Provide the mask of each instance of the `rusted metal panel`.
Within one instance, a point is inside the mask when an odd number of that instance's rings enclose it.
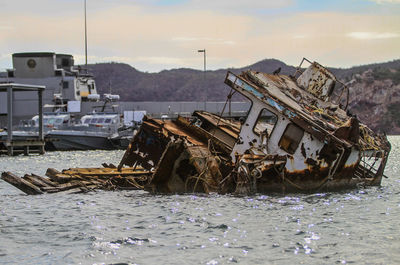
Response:
[[[320,99],[326,101],[331,94],[334,86],[335,86],[336,79],[334,75],[329,72],[326,68],[315,62],[314,62],[298,77],[297,82],[299,86],[303,88],[308,92]]]

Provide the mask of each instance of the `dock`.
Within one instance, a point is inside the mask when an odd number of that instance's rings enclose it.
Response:
[[[30,153],[34,153],[44,154],[45,150],[44,148],[45,144],[43,130],[43,91],[45,90],[45,86],[31,85],[11,83],[7,83],[3,84],[0,84],[0,92],[7,92],[7,134],[3,134],[0,138],[0,153],[5,153],[11,156],[19,153],[23,153],[28,156]],[[19,92],[37,92],[38,96],[39,129],[37,136],[31,135],[14,136],[13,127],[14,98],[14,93]]]

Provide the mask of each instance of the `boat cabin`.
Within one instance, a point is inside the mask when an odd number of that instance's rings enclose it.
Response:
[[[251,107],[241,127],[239,136],[232,149],[231,157],[234,162],[246,158],[244,162],[248,163],[262,155],[286,156],[286,161],[279,162],[266,159],[253,169],[253,173],[260,177],[268,171],[276,171],[276,167],[280,166],[286,177],[294,179],[301,178],[303,183],[308,181],[315,184],[315,179],[332,179],[336,178],[345,179],[354,175],[357,171],[365,177],[374,178],[382,174],[391,145],[382,137],[374,133],[347,112],[348,98],[348,88],[337,80],[333,74],[317,63],[303,59],[302,64],[305,60],[311,64],[307,69],[301,69],[301,64],[293,76],[262,73],[250,70],[238,75],[228,72],[225,82],[235,90],[251,101]]]
[[[121,124],[120,115],[117,113],[93,113],[85,115],[81,118],[81,125],[85,126],[106,127],[113,127],[117,128],[122,125]]]
[[[71,116],[69,113],[56,113],[50,112],[52,113],[44,113],[43,116],[43,125],[45,129],[59,129],[62,127],[70,126],[72,125]],[[39,117],[40,116],[36,115],[29,120],[21,120],[19,124],[19,128],[21,129],[36,128],[36,130],[39,126]]]

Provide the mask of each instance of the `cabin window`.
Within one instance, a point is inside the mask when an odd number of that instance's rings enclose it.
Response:
[[[54,124],[55,122],[55,118],[49,118],[48,120],[48,124]]]
[[[259,135],[264,132],[267,132],[269,136],[270,135],[277,121],[277,116],[273,113],[266,109],[263,109],[260,113],[254,128],[254,132]]]
[[[91,124],[96,124],[97,122],[97,118],[93,118],[91,121]]]
[[[297,125],[290,123],[286,128],[279,142],[279,147],[288,152],[289,153],[293,154],[296,150],[304,134],[304,130],[297,126]]]
[[[69,87],[69,82],[68,81],[64,81],[62,82],[63,86],[63,89],[68,89]]]
[[[92,119],[88,118],[86,119],[85,119],[84,123],[87,124],[89,124],[91,120]]]
[[[97,122],[98,123],[103,123],[104,122],[104,118],[99,118]]]
[[[63,68],[64,67],[69,67],[70,65],[70,60],[66,58],[63,58],[61,62]]]
[[[106,118],[108,119],[105,119],[105,123],[111,123],[111,119],[110,118]]]

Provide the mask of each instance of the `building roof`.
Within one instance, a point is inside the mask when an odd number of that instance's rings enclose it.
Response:
[[[19,58],[32,57],[52,57],[56,54],[53,52],[26,52],[22,53],[15,53],[11,56]]]

